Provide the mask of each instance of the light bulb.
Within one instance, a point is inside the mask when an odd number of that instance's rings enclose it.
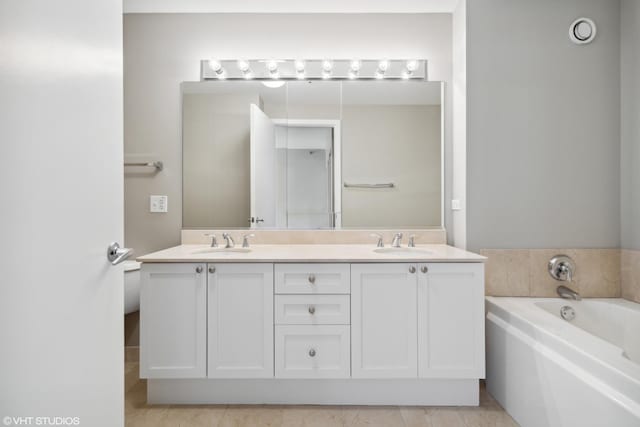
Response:
[[[353,72],[357,73],[361,68],[361,61],[359,60],[352,60],[350,63],[350,67]]]
[[[267,70],[271,73],[273,73],[277,72],[278,66],[278,65],[277,61],[273,60],[269,60],[271,61],[267,61],[266,66]]]
[[[267,87],[270,88],[279,88],[283,86],[284,86],[285,82],[281,80],[276,80],[278,81],[263,81],[262,84]]]
[[[410,72],[417,70],[418,66],[419,65],[417,60],[407,60],[406,63],[406,69]]]
[[[246,73],[250,70],[250,65],[248,61],[244,60],[238,60],[237,63],[238,67],[241,72]]]
[[[358,71],[350,70],[348,73],[349,80],[350,79],[354,79],[358,77]]]
[[[297,79],[302,80],[306,79],[305,78],[305,74],[303,70],[302,72],[297,72],[297,76],[296,74]]]
[[[325,73],[329,73],[332,71],[333,67],[333,62],[330,60],[324,60],[322,63],[322,68]]]
[[[403,71],[402,76],[403,79],[407,80],[412,76],[413,72],[407,69]]]
[[[296,60],[294,64],[296,70],[298,74],[303,73],[304,73],[305,69],[305,61],[303,60]]]
[[[380,70],[378,70],[377,72],[376,70],[375,77],[377,79],[384,79],[385,75],[384,76],[384,72],[380,72]]]
[[[210,69],[213,71],[217,74],[219,74],[222,70],[222,64],[217,60],[213,59],[208,61]]]
[[[389,66],[389,61],[387,60],[380,60],[378,64],[378,70],[382,73],[384,74],[387,70]]]

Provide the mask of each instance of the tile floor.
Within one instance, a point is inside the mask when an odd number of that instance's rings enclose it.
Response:
[[[138,363],[128,361],[125,365],[125,426],[130,427],[256,427],[262,426],[279,427],[323,427],[346,426],[407,427],[517,427],[517,423],[502,409],[484,389],[481,390],[481,405],[477,407],[403,407],[391,406],[387,407],[345,406],[242,406],[236,405],[146,406],[146,381],[138,378]]]

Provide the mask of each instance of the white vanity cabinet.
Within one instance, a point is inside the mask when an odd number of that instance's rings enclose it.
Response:
[[[273,264],[217,263],[208,265],[208,378],[271,378],[274,374],[274,349],[273,308],[274,304],[273,281]]]
[[[417,378],[418,355],[417,348],[417,277],[415,264],[393,263],[395,264],[352,264],[351,269],[352,354],[352,377],[357,378]]]
[[[484,327],[484,265],[480,263],[430,263],[417,265],[418,289],[418,348],[419,362],[418,371],[420,378],[483,378],[485,374]]]
[[[206,356],[207,304],[207,286],[206,263],[144,263],[141,268],[140,347],[140,377],[145,378],[206,378],[207,365]]]

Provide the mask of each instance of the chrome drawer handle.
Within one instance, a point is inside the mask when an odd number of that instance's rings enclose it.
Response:
[[[316,355],[316,350],[314,349],[310,349],[308,354],[309,354],[310,357],[315,357]]]
[[[314,306],[309,306],[308,311],[312,316],[314,314],[316,310]]]
[[[308,280],[311,284],[315,284],[316,279],[315,275],[311,274],[310,276],[309,274]]]
[[[413,274],[414,273],[416,272],[416,268],[414,266],[410,266],[409,268],[409,272]]]
[[[428,271],[428,267],[424,266],[422,267],[421,268],[421,272],[423,273],[427,273]]]
[[[216,268],[214,267],[209,267],[208,271],[209,271],[210,274],[214,274],[216,272]]]
[[[202,273],[203,270],[201,266],[197,266],[195,271],[199,274]]]

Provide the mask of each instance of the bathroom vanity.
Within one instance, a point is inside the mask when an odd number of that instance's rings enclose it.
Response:
[[[148,403],[204,403],[468,405],[478,405],[478,382],[485,374],[484,341],[484,257],[444,245],[419,245],[414,248],[377,248],[373,245],[350,244],[284,245],[254,245],[247,251],[186,244],[142,257],[140,376],[148,379]]]

